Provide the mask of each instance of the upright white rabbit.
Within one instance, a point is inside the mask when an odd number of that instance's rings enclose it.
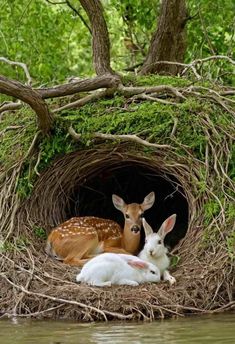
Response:
[[[171,285],[176,282],[175,277],[171,276],[168,270],[170,263],[170,261],[167,255],[168,250],[164,245],[164,239],[166,235],[172,230],[175,224],[176,220],[176,214],[173,214],[164,221],[159,230],[158,233],[154,233],[151,227],[143,217],[143,225],[146,237],[145,241],[145,245],[141,252],[139,253],[138,257],[145,261],[153,264],[159,268],[161,275],[165,281],[169,281]]]
[[[158,268],[154,265],[150,263],[146,262],[135,256],[125,254],[107,253],[103,253],[93,258],[84,265],[80,273],[76,277],[76,282],[84,282],[94,286],[111,286],[112,284],[123,285],[129,285],[136,286],[141,283],[148,282],[156,282],[160,281],[160,272]]]

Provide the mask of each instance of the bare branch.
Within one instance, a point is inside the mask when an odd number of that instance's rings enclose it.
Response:
[[[99,91],[86,96],[76,101],[65,105],[52,111],[54,113],[60,112],[60,111],[73,108],[79,108],[83,106],[88,103],[93,101],[104,97],[107,95],[111,95],[114,91],[109,89],[107,90]]]
[[[211,56],[201,59],[197,59],[188,64],[184,70],[182,71],[181,75],[184,75],[188,70],[189,69],[194,69],[196,72],[195,66],[199,64],[201,65],[202,64],[209,61],[214,60],[226,60],[230,63],[234,65],[235,65],[235,61],[230,58],[229,56],[221,55],[213,55],[215,56]],[[199,79],[201,79],[201,77],[199,74]]]
[[[118,87],[118,91],[126,96],[129,96],[139,94],[160,93],[165,92],[170,93],[179,98],[183,100],[187,99],[174,87],[168,85],[164,85],[148,87],[127,87],[120,84]]]
[[[80,19],[86,27],[90,33],[91,35],[92,33],[92,31],[90,27],[84,18],[80,13],[70,2],[71,1],[66,0],[66,2],[65,2],[68,6]]]
[[[213,60],[226,60],[230,63],[234,65],[235,65],[235,61],[231,58],[229,56],[223,55],[213,55],[215,56],[211,56],[201,59],[197,59],[190,63],[195,65],[195,64],[207,62]]]
[[[66,4],[66,1],[57,2],[57,1],[46,0],[46,2],[51,3],[49,4],[55,5],[60,4],[58,5],[65,4]]]
[[[66,96],[74,94],[80,92],[86,92],[94,90],[101,88],[117,88],[120,82],[120,78],[117,75],[107,74],[106,75],[98,76],[94,78],[81,80],[81,81],[74,82],[62,85],[56,86],[52,88],[41,88],[35,89],[36,92],[40,94],[43,99],[50,98]]]
[[[208,45],[210,49],[210,51],[214,56],[216,53],[212,44],[210,37],[209,37],[207,29],[205,24],[204,19],[201,12],[200,5],[198,8],[198,12],[201,24],[202,29],[205,37],[207,41]]]
[[[151,143],[147,141],[142,139],[136,135],[117,135],[98,133],[97,132],[93,134],[92,133],[92,137],[106,140],[115,140],[128,141],[143,145],[148,147],[164,149],[166,148],[173,149],[173,147],[169,145]],[[75,132],[75,131],[71,126],[68,131],[75,141],[80,141],[82,135]]]
[[[22,107],[22,103],[18,102],[8,102],[8,103],[0,105],[0,114],[5,112],[8,111],[16,110]]]
[[[29,86],[32,84],[32,80],[27,67],[26,64],[20,62],[12,61],[4,57],[0,57],[0,61],[2,61],[11,65],[19,66],[20,67],[24,70],[27,80],[27,81],[26,85],[30,85]]]
[[[168,105],[177,105],[177,103],[173,102],[172,102],[165,100],[149,95],[144,94],[140,94],[135,96],[131,99],[140,99],[152,101]]]
[[[45,0],[49,3],[53,5],[62,5],[66,4],[80,19],[87,28],[92,35],[91,27],[90,29],[90,27],[87,23],[83,16],[80,13],[70,2],[70,1],[67,0],[59,2],[56,1],[54,2],[50,0]]]
[[[7,131],[11,130],[15,130],[24,127],[22,126],[9,126],[5,128],[1,131],[0,132],[0,138],[1,136],[2,135]]]

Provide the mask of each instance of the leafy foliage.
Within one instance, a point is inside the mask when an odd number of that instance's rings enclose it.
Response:
[[[77,15],[65,3],[52,5],[44,0],[3,0],[0,17],[1,23],[0,35],[1,39],[0,55],[26,63],[35,81],[42,83],[56,83],[72,75],[81,76],[88,76],[94,73],[91,60],[91,36],[88,30]],[[120,70],[143,61],[148,49],[152,34],[156,28],[160,5],[160,1],[134,0],[103,0],[110,35],[111,45],[112,65],[115,70]],[[184,62],[214,54],[234,55],[234,28],[233,23],[235,6],[232,0],[225,1],[221,0],[205,0],[201,1],[187,0],[189,14],[193,17],[188,23],[188,47]],[[1,73],[9,77],[21,80],[25,78],[23,72],[18,68],[13,68],[0,62]],[[216,63],[216,67],[208,64],[206,68],[208,74],[212,74],[218,77],[221,73],[221,66],[231,72],[231,68],[224,61]],[[88,22],[87,18],[80,5],[78,0],[70,0],[71,4],[84,18]],[[220,78],[226,80],[227,76],[223,74]]]
[[[0,55],[4,56],[10,59],[20,61],[27,64],[33,77],[40,83],[55,82],[62,80],[71,75],[87,75],[91,74],[91,58],[90,37],[87,33],[86,29],[79,19],[73,15],[72,11],[66,6],[52,5],[42,0],[29,1],[27,0],[4,0],[0,16],[2,41]],[[1,73],[9,77],[22,80],[24,76],[18,67],[14,72],[11,67],[1,63]]]

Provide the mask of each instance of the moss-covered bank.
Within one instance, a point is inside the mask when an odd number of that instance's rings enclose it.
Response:
[[[82,320],[113,319],[155,318],[187,313],[214,312],[234,308],[234,252],[235,240],[234,229],[235,207],[235,148],[234,139],[235,127],[234,114],[207,96],[207,87],[220,93],[220,87],[202,83],[196,86],[205,87],[198,97],[196,92],[188,93],[184,101],[174,104],[166,104],[151,100],[143,100],[122,96],[117,91],[115,95],[86,105],[79,109],[64,111],[56,117],[55,126],[51,136],[43,137],[38,134],[34,114],[27,108],[3,116],[0,126],[1,137],[0,168],[1,212],[0,216],[1,234],[1,265],[2,293],[0,301],[2,313],[40,316],[73,318]],[[163,176],[172,176],[180,185],[188,203],[188,228],[186,236],[174,250],[174,254],[181,259],[174,269],[178,284],[171,289],[164,284],[141,286],[134,294],[130,288],[115,287],[110,290],[84,287],[73,283],[76,270],[45,258],[43,247],[47,231],[68,216],[72,198],[87,178],[94,178],[111,167],[117,168],[118,164],[148,166]],[[189,80],[157,76],[146,78],[125,77],[125,85],[151,86],[166,84],[185,90],[192,84]],[[158,146],[152,147],[126,140],[96,138],[95,133],[126,135],[132,134]],[[69,126],[82,135],[80,141],[75,141],[68,131]],[[163,93],[162,100],[167,99]]]

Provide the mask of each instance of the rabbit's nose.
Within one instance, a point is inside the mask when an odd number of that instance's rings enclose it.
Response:
[[[149,250],[149,254],[152,256],[154,252],[153,250]]]

